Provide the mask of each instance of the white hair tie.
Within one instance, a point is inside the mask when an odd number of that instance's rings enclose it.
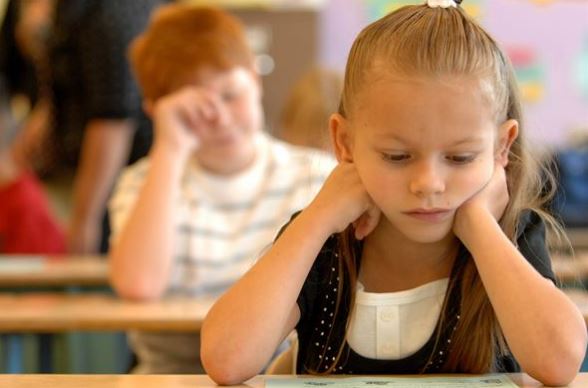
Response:
[[[449,0],[427,0],[427,5],[432,8],[442,7],[441,8],[457,7],[457,4],[461,3],[461,1]]]

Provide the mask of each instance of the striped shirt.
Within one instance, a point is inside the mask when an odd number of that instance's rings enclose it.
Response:
[[[243,275],[271,244],[281,226],[285,224],[293,213],[305,207],[319,191],[324,181],[337,162],[323,152],[289,145],[262,133],[258,142],[258,155],[253,165],[245,171],[228,177],[212,175],[204,170],[194,161],[188,164],[181,183],[180,195],[175,202],[175,249],[172,273],[166,295],[218,296]],[[155,337],[165,342],[166,335],[136,333],[131,336],[131,342],[141,361],[155,357],[160,361],[152,363],[152,367],[140,366],[142,371],[152,373],[173,373],[192,372],[194,368],[186,370],[169,369],[162,364],[168,364],[165,352],[169,352],[168,363],[184,364],[183,359],[189,358],[189,364],[197,361],[198,349],[184,350],[170,344],[168,336],[167,347]],[[134,203],[146,176],[150,161],[146,158],[126,169],[121,177],[109,206],[112,225],[112,238],[116,239]],[[171,354],[179,352],[185,354],[181,356]],[[149,348],[160,353],[155,355]]]

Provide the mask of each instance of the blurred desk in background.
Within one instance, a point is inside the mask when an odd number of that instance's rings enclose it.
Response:
[[[571,242],[572,246],[576,249],[582,249],[580,248],[588,249],[588,228],[567,228],[566,233]]]
[[[0,333],[54,333],[70,331],[127,331],[131,330],[154,331],[199,332],[204,318],[215,300],[210,299],[173,298],[149,302],[138,302],[123,300],[111,295],[93,293],[71,294],[55,292],[45,292],[41,293],[0,293],[0,311],[8,312],[0,315]]]
[[[103,256],[38,256],[0,255],[0,287],[5,288],[27,287],[70,286],[108,286],[108,259]]]
[[[574,257],[561,255],[556,255],[552,256],[552,267],[557,279],[563,283],[572,283],[577,282],[579,285],[584,280],[588,279],[588,250],[580,250],[576,252]]]
[[[52,334],[84,331],[123,332],[131,330],[181,332],[198,332],[207,313],[215,300],[209,299],[176,298],[149,302],[135,302],[120,299],[112,295],[101,293],[80,293],[76,294],[56,292],[40,292],[10,293],[0,293],[0,311],[6,312],[0,315],[0,333],[2,333],[2,345],[5,373],[21,373],[23,369],[23,356],[22,335],[28,333],[38,334],[45,333],[40,335],[38,355],[38,367],[41,372],[53,372],[52,358],[53,354],[52,341]]]
[[[588,292],[584,290],[580,289],[565,289],[564,291],[569,298],[577,305],[583,315],[587,325],[588,325]]]

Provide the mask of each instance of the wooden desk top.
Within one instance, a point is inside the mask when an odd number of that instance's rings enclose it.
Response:
[[[569,289],[564,290],[567,296],[578,306],[584,317],[587,325],[588,325],[588,292],[583,290]]]
[[[218,387],[207,375],[62,375],[40,374],[38,375],[0,375],[0,386],[15,388],[77,388],[81,387],[94,388],[133,388],[137,387],[146,388],[195,388]],[[518,385],[523,388],[538,387],[544,387],[540,383],[524,374],[513,374],[508,376]],[[264,388],[266,378],[290,378],[294,376],[258,376],[237,387]],[[588,387],[588,373],[582,373],[577,376],[573,383],[568,387]]]
[[[565,230],[570,241],[575,248],[588,248],[588,228],[569,228]]]
[[[70,256],[0,256],[0,287],[23,287],[46,286],[97,286],[108,285],[108,262],[105,257],[95,256],[74,257]]]
[[[0,293],[0,323],[0,333],[15,333],[81,331],[124,331],[131,330],[154,331],[198,332],[207,313],[214,301],[210,299],[169,299],[145,303],[121,300],[114,296],[94,293],[68,294],[58,293]]]
[[[28,293],[0,293],[0,311],[6,312],[0,315],[0,333],[28,333],[78,331],[126,331],[130,330],[188,332],[198,332],[207,313],[214,302],[214,299],[173,298],[150,302],[134,302],[120,299],[114,296],[98,293],[87,293],[73,294],[54,292]],[[578,305],[588,323],[588,293],[581,290],[566,290],[566,294]]]
[[[580,250],[575,253],[575,257],[555,256],[552,257],[552,265],[554,273],[559,280],[563,282],[568,282],[581,281],[588,278],[588,250]]]

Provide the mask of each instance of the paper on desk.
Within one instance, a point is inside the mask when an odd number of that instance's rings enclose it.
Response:
[[[426,388],[441,387],[464,388],[494,388],[499,387],[518,388],[506,375],[486,375],[475,377],[365,377],[352,377],[328,378],[324,377],[310,378],[266,379],[266,388],[313,388],[320,387],[363,388],[367,387],[371,388],[380,387],[407,388]]]

